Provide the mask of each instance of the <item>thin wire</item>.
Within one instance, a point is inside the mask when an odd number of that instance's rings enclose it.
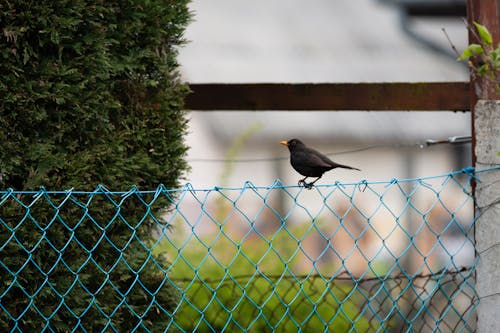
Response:
[[[372,145],[365,147],[335,152],[326,153],[327,156],[333,156],[357,153],[375,149],[388,148],[395,148],[399,149],[406,148],[415,148],[422,149],[439,144],[450,144],[454,145],[461,144],[466,144],[471,142],[471,136],[454,136],[446,139],[435,140],[433,139],[428,139],[422,142],[403,144],[386,144]],[[290,159],[287,155],[282,157],[256,158],[230,159],[204,158],[190,158],[186,160],[189,162],[197,162],[220,163],[248,163],[271,162],[281,161]]]
[[[280,279],[301,280],[318,278],[324,280],[349,281],[355,281],[361,283],[371,281],[403,280],[408,279],[408,274],[402,273],[384,276],[385,275],[378,276],[358,277],[350,275],[347,270],[342,270],[340,273],[333,276],[325,276],[321,274],[297,274],[293,275],[273,274],[268,274],[260,273],[266,278],[274,280]],[[412,280],[428,278],[435,278],[439,279],[440,276],[445,275],[457,275],[466,272],[471,271],[472,267],[467,267],[463,266],[453,270],[444,268],[437,271],[436,272],[422,273],[411,275]],[[232,280],[246,280],[250,278],[254,278],[256,274],[242,274],[240,275],[234,275]],[[193,281],[193,278],[180,277],[178,278],[171,278],[172,281],[181,282],[189,282]],[[203,278],[203,282],[208,284],[217,283],[221,283],[220,279]],[[231,283],[231,280],[227,280],[222,283]]]
[[[235,163],[248,163],[269,162],[273,162],[287,160],[290,158],[288,156],[284,157],[264,158],[254,158],[232,159],[203,158],[191,158],[186,160],[189,162],[199,162],[220,163],[224,163],[228,162]],[[365,147],[335,152],[326,153],[327,156],[332,156],[350,154],[371,150],[383,148],[417,148],[422,149],[428,146],[424,143],[412,143],[410,144],[391,144],[373,145]]]

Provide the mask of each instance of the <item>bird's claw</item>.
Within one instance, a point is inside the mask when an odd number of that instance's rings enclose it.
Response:
[[[308,183],[304,182],[304,186],[305,188],[310,190],[311,189],[312,189],[314,185],[312,184],[314,183]]]
[[[304,186],[304,188],[308,189],[312,189],[313,185],[313,183],[309,183],[305,182],[306,181],[302,179],[298,181],[298,186]]]

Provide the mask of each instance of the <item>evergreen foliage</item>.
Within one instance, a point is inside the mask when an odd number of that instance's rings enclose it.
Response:
[[[0,1],[0,142],[0,189],[29,190],[43,187],[49,190],[94,190],[99,183],[113,190],[126,190],[135,185],[150,189],[160,184],[175,188],[188,166],[184,158],[187,148],[183,141],[187,119],[182,105],[189,88],[181,80],[178,72],[177,47],[183,43],[183,32],[190,19],[187,0],[136,0],[132,1],[68,0]],[[125,198],[109,198],[103,191],[91,198],[73,197],[60,207],[63,197],[41,196],[34,198],[9,196],[0,201],[0,330],[40,331],[49,327],[51,331],[66,332],[79,327],[87,331],[115,330],[122,332],[131,331],[139,325],[152,331],[161,330],[172,321],[170,315],[177,304],[176,287],[166,282],[166,260],[150,254],[149,246],[153,228],[160,219],[158,214],[168,203],[167,198],[155,201],[155,207],[146,207],[147,199],[135,195]],[[119,207],[112,200],[123,200]]]

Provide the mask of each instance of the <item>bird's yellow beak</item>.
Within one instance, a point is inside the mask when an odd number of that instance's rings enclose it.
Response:
[[[286,141],[281,141],[280,144],[287,146],[288,146],[288,142]]]

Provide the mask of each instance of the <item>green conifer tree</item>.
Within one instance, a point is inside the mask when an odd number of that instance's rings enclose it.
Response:
[[[0,2],[0,152],[0,190],[5,191],[0,200],[0,331],[18,330],[28,332],[45,330],[63,332],[84,330],[90,332],[111,330],[125,332],[138,328],[161,332],[172,324],[172,314],[178,302],[176,287],[168,281],[168,263],[160,257],[151,256],[152,229],[161,224],[160,211],[169,204],[168,196],[154,197],[137,193],[121,196],[109,194],[100,184],[113,191],[126,191],[135,185],[143,189],[152,189],[160,184],[175,188],[188,166],[184,158],[187,148],[183,140],[187,121],[182,107],[188,88],[178,74],[177,49],[183,42],[183,32],[190,19],[187,0],[136,0],[132,1],[68,0],[19,0]],[[18,191],[37,190],[41,187],[50,190],[69,190],[92,191],[96,194],[49,194],[42,192],[37,196],[17,194],[6,189]]]

